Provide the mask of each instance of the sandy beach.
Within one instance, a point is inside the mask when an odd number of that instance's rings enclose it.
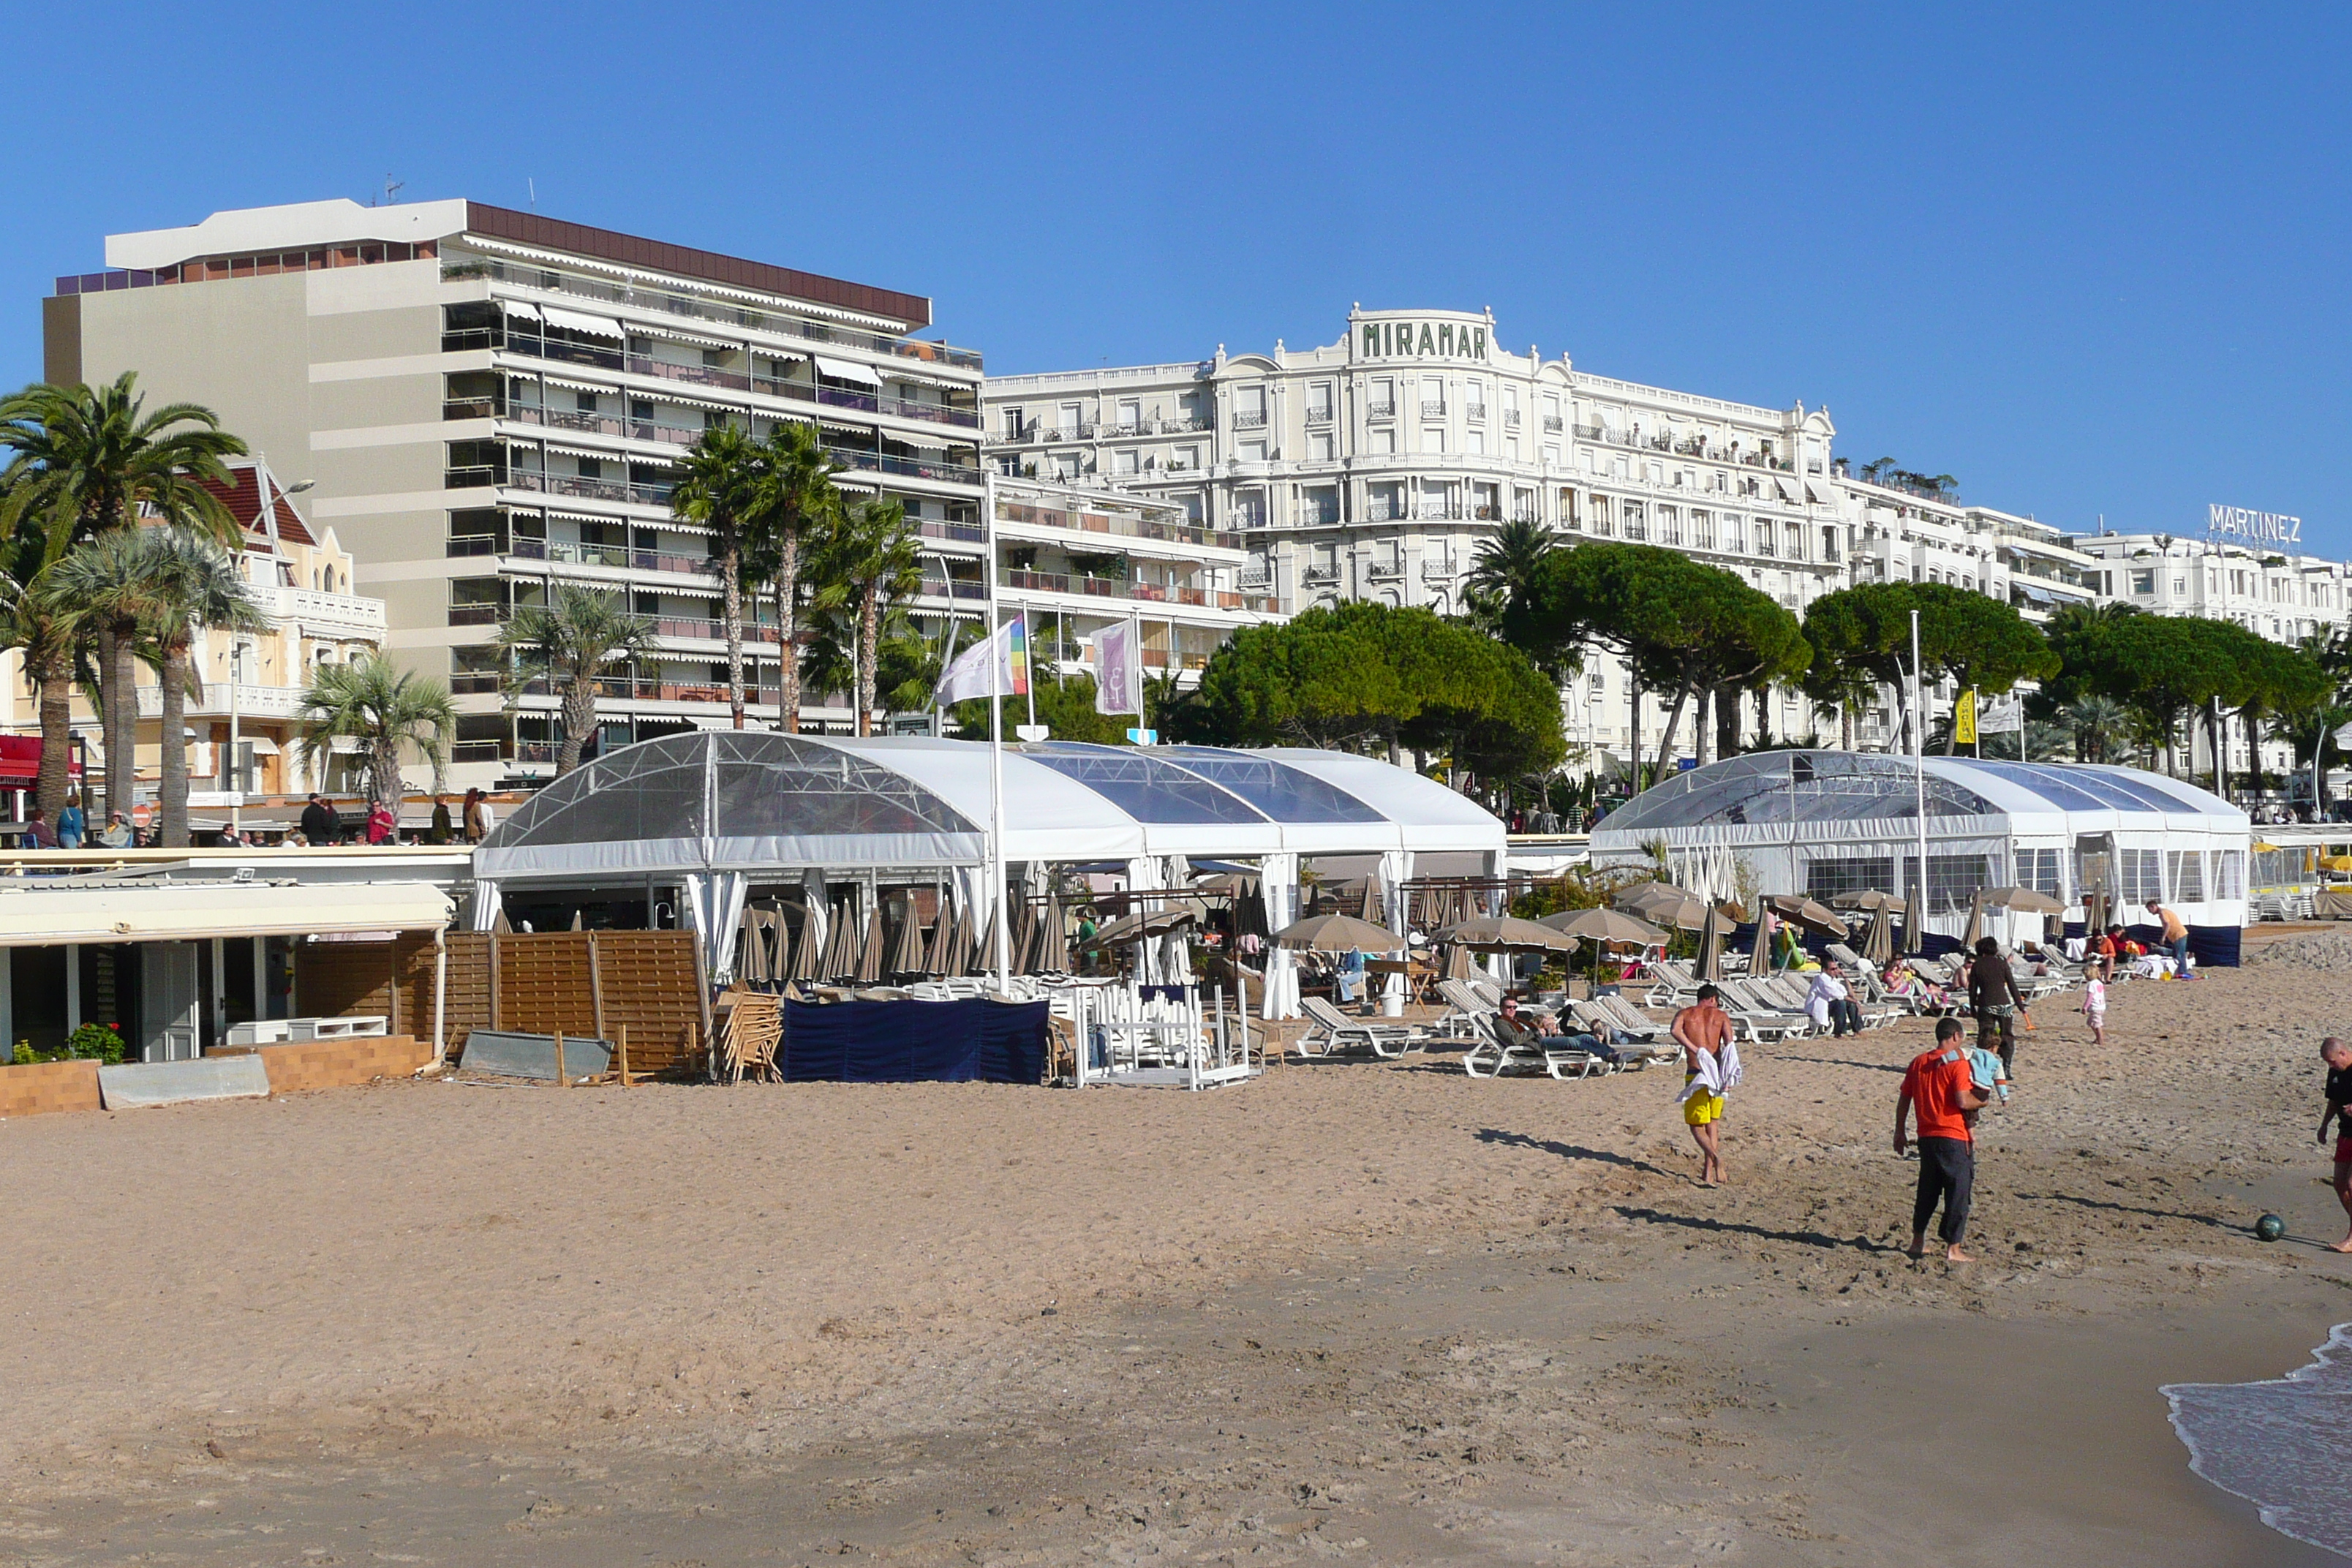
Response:
[[[2117,987],[2104,1049],[2058,998],[2021,1047],[2017,1101],[1981,1127],[1974,1266],[1906,1258],[1912,1167],[1886,1147],[1897,1076],[1928,1026],[1755,1049],[1728,1127],[1729,1186],[1703,1190],[1665,1071],[1574,1083],[1467,1080],[1447,1058],[1291,1067],[1213,1094],[940,1086],[523,1090],[411,1082],[250,1102],[0,1124],[15,1266],[3,1275],[0,1563],[801,1563],[849,1555],[906,1563],[1489,1561],[1536,1563],[2293,1563],[2322,1561],[2189,1473],[2158,1385],[2278,1375],[2352,1315],[2352,1262],[2312,1245],[2343,1233],[2316,1148],[2316,1037],[2342,1025],[2352,944],[2260,931],[2245,970]],[[2291,1239],[2264,1247],[2245,1228],[2266,1207],[2288,1217]]]

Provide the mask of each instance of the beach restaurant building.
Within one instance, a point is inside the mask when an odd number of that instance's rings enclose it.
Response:
[[[850,910],[864,923],[898,890],[938,889],[979,926],[991,921],[992,755],[988,744],[925,737],[845,738],[710,730],[645,742],[596,759],[541,791],[500,826],[477,854],[473,925],[488,931],[510,901],[640,904],[655,925],[666,902],[703,934],[712,978],[728,979],[747,900],[775,898],[804,910]],[[1417,858],[1441,854],[1492,880],[1505,871],[1505,826],[1468,798],[1412,771],[1373,758],[1315,750],[1243,751],[1190,746],[1133,748],[1049,742],[1003,749],[1003,853],[1013,899],[1044,897],[1058,867],[1115,868],[1129,890],[1184,889],[1200,871],[1251,864],[1260,879],[1269,930],[1297,919],[1303,863],[1309,857],[1370,858],[1391,929],[1404,933]],[[1278,1016],[1297,999],[1286,952],[1269,953],[1265,1008]]]
[[[2200,962],[2235,962],[2238,931],[2247,921],[2248,814],[2209,792],[2149,772],[2120,767],[1927,756],[1917,771],[1907,756],[1811,750],[1753,752],[1674,775],[1606,816],[1591,835],[1595,864],[1642,860],[1661,846],[1670,858],[1744,861],[1763,893],[1797,892],[1819,899],[1869,889],[1907,893],[1918,887],[1922,795],[1926,819],[1925,931],[1952,937],[1963,932],[1979,889],[2025,887],[2061,900],[2080,921],[2085,897],[2105,893],[2116,921],[2144,923],[2155,901],[2177,909],[2190,928]],[[2031,920],[2011,935],[2038,936],[2040,917],[2000,917],[1989,927],[1998,934],[2005,919]]]

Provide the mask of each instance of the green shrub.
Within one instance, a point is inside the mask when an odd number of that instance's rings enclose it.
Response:
[[[32,1065],[38,1059],[28,1039],[19,1039],[15,1045],[12,1058],[12,1065]]]
[[[66,1046],[66,1054],[74,1058],[95,1059],[109,1065],[120,1064],[123,1060],[125,1042],[113,1026],[90,1022],[80,1025],[68,1037]]]

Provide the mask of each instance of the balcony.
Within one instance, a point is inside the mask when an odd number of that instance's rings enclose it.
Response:
[[[1420,405],[1421,416],[1424,418],[1443,418],[1446,413],[1446,404],[1442,400],[1423,400]]]
[[[338,637],[361,637],[381,641],[386,627],[385,605],[382,600],[296,586],[280,586],[276,590],[275,618],[281,624],[299,623],[306,636]]]
[[[1475,422],[1484,422],[1487,417],[1487,409],[1486,405],[1478,403],[1465,405],[1465,411],[1466,419]]]
[[[1034,506],[1021,502],[1002,500],[998,503],[998,521],[1011,525],[1183,543],[1234,550],[1242,548],[1236,534],[1188,522],[1162,521],[1114,511],[1098,512]]]
[[[750,389],[763,395],[977,430],[982,423],[978,410],[880,395],[788,379],[750,376]]]
[[[978,370],[983,366],[980,353],[919,339],[897,338],[791,318],[746,307],[727,306],[660,289],[602,281],[491,258],[467,258],[445,261],[441,275],[444,281],[486,279],[519,283],[530,289],[562,293],[788,337],[842,345],[923,362]]]
[[[1508,430],[1518,430],[1521,426],[1521,417],[1520,411],[1515,408],[1507,408],[1504,415],[1504,426]]]
[[[999,580],[1003,586],[1017,590],[1046,592],[1217,609],[1270,611],[1276,608],[1271,599],[1228,590],[1150,584],[1124,580],[1003,568]]]
[[[258,720],[290,719],[299,715],[303,706],[304,689],[299,687],[283,687],[241,682],[235,687],[235,707],[240,718]],[[192,695],[185,700],[184,714],[189,718],[226,718],[231,710],[231,687],[226,680],[205,681],[202,697]],[[136,689],[137,712],[142,719],[160,719],[163,694],[160,686],[141,686]]]
[[[1423,581],[1429,583],[1448,583],[1454,577],[1457,569],[1449,562],[1440,560],[1423,561],[1422,568]]]
[[[466,604],[448,606],[447,624],[452,626],[486,626],[500,624],[509,613],[504,606],[495,604]]]
[[[896,456],[856,448],[825,447],[826,456],[844,468],[978,487],[982,483],[982,471],[978,466],[959,464],[947,459]]]
[[[1266,414],[1261,412],[1237,412],[1234,416],[1234,427],[1238,430],[1263,428],[1266,423]]]
[[[1310,426],[1327,425],[1332,423],[1334,418],[1334,411],[1330,405],[1318,405],[1308,407],[1306,416],[1307,423]]]
[[[981,600],[987,598],[987,584],[978,579],[949,578],[927,575],[922,580],[920,593],[929,597]]]
[[[657,572],[709,576],[718,574],[718,562],[709,556],[698,556],[612,545],[517,536],[509,553],[515,558],[640,572]]]
[[[1370,403],[1368,406],[1368,417],[1379,419],[1394,418],[1397,411],[1395,403],[1391,401]]]
[[[1575,434],[1578,439],[1591,441],[1599,441],[1604,438],[1604,427],[1597,425],[1586,425],[1580,424],[1575,426]],[[1548,418],[1547,427],[1551,428],[1553,422]]]
[[[1274,572],[1270,565],[1244,566],[1238,572],[1236,579],[1237,584],[1242,590],[1271,590],[1274,585]]]
[[[1332,586],[1339,583],[1340,574],[1339,568],[1332,564],[1314,564],[1305,568],[1301,574],[1302,584],[1308,587]]]
[[[674,488],[671,484],[647,484],[573,475],[548,474],[531,470],[513,470],[501,481],[476,481],[502,483],[510,488],[556,495],[667,509]]]
[[[723,641],[725,637],[723,622],[718,619],[656,614],[652,618],[656,633],[664,637]],[[779,628],[772,625],[746,620],[740,626],[740,635],[744,643],[780,643]]]
[[[1293,522],[1296,527],[1320,527],[1336,526],[1341,522],[1341,514],[1338,507],[1328,506],[1302,505],[1293,510]]]
[[[1406,570],[1401,561],[1376,561],[1366,563],[1365,574],[1367,579],[1373,582],[1394,581],[1403,578]]]
[[[1543,431],[1547,434],[1560,434],[1564,427],[1563,416],[1556,415],[1545,415],[1542,421]]]

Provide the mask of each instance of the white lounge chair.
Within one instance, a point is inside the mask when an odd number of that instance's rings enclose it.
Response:
[[[1456,980],[1441,981],[1437,988],[1440,995],[1448,1004],[1448,1011],[1431,1026],[1433,1035],[1451,1039],[1475,1038],[1475,1021],[1481,1017],[1492,1017],[1499,1008],[1486,1003],[1467,983]]]
[[[1465,1075],[1475,1078],[1495,1078],[1512,1071],[1540,1071],[1556,1079],[1580,1079],[1610,1072],[1610,1066],[1602,1058],[1585,1050],[1552,1044],[1540,1037],[1515,1047],[1505,1047],[1494,1030],[1491,1016],[1481,1016],[1475,1025],[1480,1038],[1462,1058]]]
[[[1780,1006],[1749,990],[1754,981],[1727,981],[1721,984],[1723,1004],[1734,1021],[1736,1028],[1746,1030],[1752,1040],[1774,1041],[1804,1037],[1816,1031],[1810,1015]]]
[[[1301,1009],[1315,1027],[1300,1038],[1297,1047],[1301,1057],[1320,1056],[1360,1046],[1380,1059],[1397,1059],[1421,1040],[1421,1032],[1410,1026],[1349,1019],[1321,997],[1308,996],[1301,998]]]

